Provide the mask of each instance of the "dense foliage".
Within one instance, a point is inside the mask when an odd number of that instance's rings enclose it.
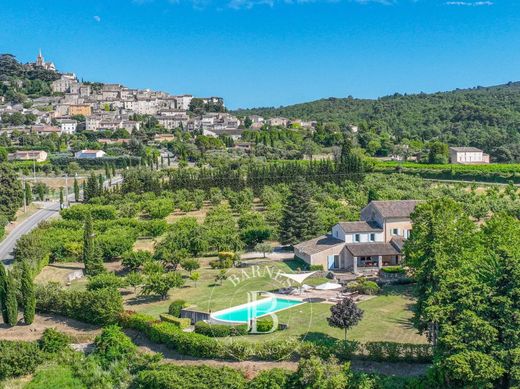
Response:
[[[520,327],[518,323],[520,312],[520,222],[518,218],[496,214],[480,229],[465,215],[461,206],[448,199],[440,199],[419,206],[413,215],[414,229],[411,237],[405,246],[407,264],[413,268],[417,282],[417,301],[414,320],[418,329],[427,333],[435,348],[435,367],[446,384],[455,386],[467,384],[476,387],[516,387],[520,382],[518,370],[518,358],[520,347]]]
[[[373,100],[346,98],[332,98],[280,108],[264,108],[245,110],[240,110],[236,113],[244,116],[256,114],[266,117],[278,116],[308,120],[315,120],[325,123],[315,134],[316,141],[327,141],[338,130],[349,125],[360,126],[358,135],[361,146],[380,155],[387,155],[391,153],[394,145],[407,144],[413,148],[432,140],[440,140],[451,145],[478,147],[489,153],[499,161],[520,161],[520,83],[510,84],[487,88],[478,87],[471,89],[425,94],[403,95],[397,94]]]

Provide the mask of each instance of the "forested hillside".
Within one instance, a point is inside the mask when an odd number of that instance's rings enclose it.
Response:
[[[265,108],[238,110],[236,113],[242,116],[257,114],[266,117],[278,116],[337,123],[339,126],[356,125],[360,127],[359,141],[362,146],[370,151],[375,148],[375,155],[385,143],[400,144],[408,144],[413,147],[415,142],[423,143],[432,140],[438,140],[454,145],[480,147],[490,154],[498,161],[520,161],[520,82],[491,87],[482,87],[429,94],[402,95],[397,94],[372,100],[350,98],[331,98],[279,108]]]
[[[5,97],[6,101],[18,103],[24,102],[29,97],[34,98],[51,95],[50,83],[60,77],[60,74],[46,69],[32,67],[18,62],[14,56],[10,54],[0,54],[0,95]]]

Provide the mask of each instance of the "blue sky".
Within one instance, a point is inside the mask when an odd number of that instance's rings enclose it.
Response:
[[[394,93],[428,92],[481,85],[491,85],[520,79],[520,0],[475,1],[415,0],[18,0],[0,0],[0,52],[12,53],[25,62],[33,59],[41,46],[47,60],[53,60],[61,71],[73,71],[86,80],[122,83],[131,87],[158,89],[177,94],[188,93],[201,96],[216,95],[224,97],[229,107],[278,106],[333,96],[340,97],[349,96],[371,98]]]

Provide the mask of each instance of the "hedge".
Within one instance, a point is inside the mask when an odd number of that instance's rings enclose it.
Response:
[[[186,302],[183,300],[173,300],[169,306],[168,311],[169,314],[176,317],[180,317],[181,311],[185,306],[186,308]]]
[[[197,366],[178,366],[170,364],[160,366],[152,370],[147,370],[141,371],[134,382],[133,387],[140,389],[175,389],[179,388],[190,389],[216,389],[220,388],[233,389],[241,389],[246,387],[246,381],[244,377],[238,370],[228,367],[222,366],[217,368],[203,365]]]
[[[36,342],[14,341],[0,340],[0,380],[8,378],[21,376],[33,373],[38,365],[43,361],[42,354]]]
[[[247,335],[248,330],[247,325],[233,325],[211,324],[207,323],[203,321],[199,321],[195,323],[195,332],[209,337],[221,337],[240,336]]]
[[[131,312],[126,312],[120,316],[120,324],[124,327],[134,329],[146,335],[151,341],[164,344],[171,349],[183,354],[197,357],[223,359],[245,360],[253,358],[264,360],[284,360],[317,355],[323,358],[335,356],[342,360],[358,359],[378,361],[422,363],[431,363],[433,350],[431,345],[384,342],[370,342],[363,344],[353,341],[332,340],[322,345],[307,341],[299,341],[295,338],[287,338],[283,340],[276,340],[259,343],[237,340],[229,342],[221,342],[200,332],[204,332],[207,328],[200,322],[196,323],[196,333],[183,332],[179,327],[167,322],[159,322],[149,315],[135,314]]]
[[[140,157],[128,156],[124,156],[114,157],[106,156],[102,158],[88,159],[76,159],[73,157],[57,157],[51,156],[50,161],[52,165],[57,166],[63,169],[67,167],[71,162],[75,162],[79,164],[81,168],[88,169],[96,169],[103,168],[107,165],[115,165],[116,168],[125,168],[131,166],[139,166]]]
[[[54,283],[50,283],[44,286],[37,286],[36,291],[36,310],[40,312],[53,313],[76,319],[87,323],[103,325],[116,323],[119,319],[120,315],[123,310],[123,303],[121,295],[117,290],[108,288],[95,290],[88,290],[84,291],[63,289],[59,284]]]
[[[161,321],[167,322],[173,324],[181,329],[183,329],[188,328],[191,324],[191,319],[187,318],[179,318],[169,314],[160,314],[160,317]]]

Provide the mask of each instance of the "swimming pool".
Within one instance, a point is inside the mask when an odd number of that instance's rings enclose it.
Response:
[[[211,314],[211,319],[216,322],[229,323],[247,323],[252,319],[261,317],[271,313],[281,311],[305,303],[299,300],[286,299],[274,297],[270,297],[264,299],[255,301],[220,311]]]

